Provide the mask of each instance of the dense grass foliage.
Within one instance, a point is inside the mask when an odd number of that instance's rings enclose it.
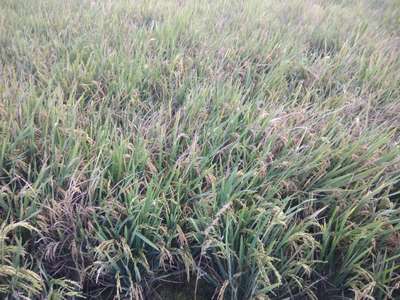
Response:
[[[8,299],[177,299],[181,297],[206,299],[400,299],[400,289],[400,4],[398,0],[365,1],[315,0],[183,1],[73,0],[0,0],[0,297]]]

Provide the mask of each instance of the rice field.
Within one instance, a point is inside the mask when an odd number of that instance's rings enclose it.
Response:
[[[213,0],[63,0],[0,0],[0,299],[177,299],[217,300],[318,299],[400,299],[400,2],[396,0]]]

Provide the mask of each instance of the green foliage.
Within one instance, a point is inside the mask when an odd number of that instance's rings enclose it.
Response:
[[[400,138],[400,53],[398,28],[400,12],[399,1],[325,1],[303,0],[197,1],[1,0],[0,5],[0,297],[7,299],[149,299],[181,297],[207,299],[395,299],[400,296]]]

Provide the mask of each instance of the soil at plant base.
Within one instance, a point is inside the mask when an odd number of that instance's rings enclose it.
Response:
[[[204,282],[199,282],[198,285],[196,298],[195,295],[195,281],[188,283],[169,283],[160,285],[156,290],[153,295],[151,295],[149,299],[166,300],[208,300],[212,299],[212,297],[214,290]]]

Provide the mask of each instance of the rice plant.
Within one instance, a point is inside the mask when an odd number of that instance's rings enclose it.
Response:
[[[92,0],[1,0],[0,5],[0,299],[139,299],[399,299],[400,291],[400,4],[397,0],[368,1],[312,0],[268,1]]]

